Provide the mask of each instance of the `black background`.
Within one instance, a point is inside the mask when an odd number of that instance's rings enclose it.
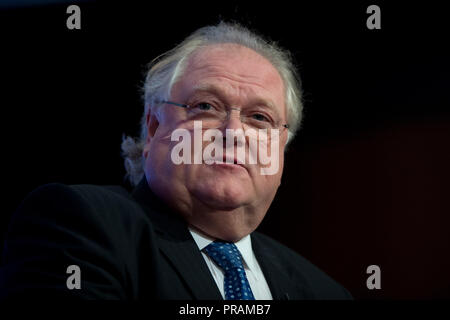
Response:
[[[0,240],[4,237],[10,216],[26,194],[38,186],[49,182],[105,184],[124,184],[124,171],[120,150],[122,133],[138,136],[140,119],[143,109],[139,92],[146,64],[156,56],[170,49],[197,28],[216,23],[221,19],[238,21],[276,41],[294,54],[302,78],[305,95],[305,116],[302,129],[288,150],[282,186],[260,229],[302,254],[346,287],[358,299],[409,299],[450,298],[450,239],[449,235],[450,193],[450,78],[448,9],[430,1],[420,3],[403,2],[283,1],[243,3],[229,1],[189,2],[159,1],[145,5],[139,2],[75,1],[81,8],[81,30],[67,30],[66,25],[68,3],[38,5],[2,6],[0,12],[0,98],[2,145],[2,213],[0,217]],[[381,30],[368,30],[366,9],[372,3],[381,7]],[[373,263],[381,268],[381,290],[368,290],[366,268]]]

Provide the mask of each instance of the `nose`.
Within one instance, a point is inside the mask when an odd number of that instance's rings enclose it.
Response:
[[[245,145],[245,140],[243,124],[242,124],[240,116],[240,111],[242,111],[238,108],[230,108],[227,119],[225,119],[222,128],[222,130],[224,146],[226,145],[227,135],[226,131],[229,129],[233,132],[238,134],[239,135],[232,139],[235,141],[231,144],[234,144],[236,148],[237,147],[241,147]],[[240,130],[238,129],[243,130],[239,133],[234,130]]]
[[[223,130],[230,129],[236,130],[239,129],[243,129],[242,123],[240,118],[240,114],[241,110],[239,108],[231,107],[229,111],[228,116],[223,125]]]

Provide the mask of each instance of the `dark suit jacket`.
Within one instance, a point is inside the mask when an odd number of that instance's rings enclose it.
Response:
[[[4,297],[109,299],[222,299],[216,284],[184,221],[154,194],[153,195],[144,178],[131,195],[120,186],[73,185],[53,184],[44,185],[30,193],[13,216],[6,238],[0,274],[0,297]],[[251,236],[253,250],[265,276],[274,299],[348,299],[352,296],[342,287],[320,270],[298,254],[277,242],[255,231]],[[81,289],[68,289],[65,282],[69,276],[66,272],[69,265],[79,265],[81,272]]]

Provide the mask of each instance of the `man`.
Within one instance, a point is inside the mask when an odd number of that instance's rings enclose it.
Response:
[[[281,180],[285,147],[298,130],[301,119],[301,93],[296,74],[287,53],[240,26],[221,23],[216,26],[199,29],[173,50],[160,57],[151,64],[144,87],[145,110],[142,123],[142,137],[137,143],[131,138],[124,139],[123,146],[130,180],[137,185],[133,193],[129,195],[123,188],[86,185],[67,186],[59,184],[46,185],[32,192],[22,204],[13,218],[6,238],[0,288],[4,298],[16,296],[97,299],[350,299],[350,293],[301,256],[275,241],[255,231],[272,203]],[[78,280],[70,275],[71,270],[77,272]]]

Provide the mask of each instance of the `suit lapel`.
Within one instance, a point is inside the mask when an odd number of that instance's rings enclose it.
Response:
[[[309,299],[305,291],[305,288],[298,283],[293,283],[293,280],[291,279],[285,266],[282,265],[280,259],[272,252],[264,248],[256,233],[252,233],[252,245],[254,253],[260,265],[272,294],[274,300],[304,299]],[[298,291],[300,287],[302,290]]]
[[[159,243],[160,248],[164,254],[171,262],[183,279],[195,298],[201,300],[220,300],[222,297],[212,276],[195,242],[192,238],[184,241],[175,241],[164,238],[160,238]]]
[[[144,177],[133,193],[133,197],[145,208],[152,223],[158,238],[158,245],[165,257],[169,260],[192,294],[195,299],[204,300],[220,300],[222,297],[207,265],[199,249],[191,235],[184,220],[159,199],[150,189]]]

